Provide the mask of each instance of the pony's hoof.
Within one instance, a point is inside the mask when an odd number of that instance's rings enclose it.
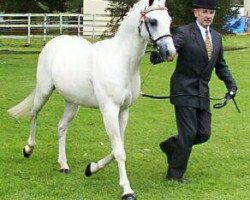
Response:
[[[130,194],[126,194],[122,196],[122,200],[136,200],[136,197],[134,193],[128,193]]]
[[[31,154],[26,152],[25,148],[23,148],[23,155],[25,158],[29,158]]]
[[[89,177],[90,176],[92,175],[91,168],[91,163],[89,163],[86,168],[85,171],[85,176]]]
[[[61,168],[59,171],[63,173],[67,174],[71,172],[70,169],[65,169]]]
[[[29,158],[32,153],[33,153],[34,148],[35,147],[28,144],[24,146],[26,147],[23,148],[23,154],[25,158]]]

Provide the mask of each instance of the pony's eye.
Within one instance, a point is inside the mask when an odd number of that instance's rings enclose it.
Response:
[[[158,20],[154,19],[149,18],[148,21],[151,26],[156,26],[157,25],[157,21]]]

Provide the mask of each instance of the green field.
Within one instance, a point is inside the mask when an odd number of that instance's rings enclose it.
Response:
[[[0,200],[81,200],[113,200],[120,199],[121,190],[119,184],[117,165],[115,161],[102,171],[89,178],[84,176],[84,169],[89,162],[96,161],[110,153],[110,144],[104,129],[100,112],[92,109],[82,108],[76,118],[71,124],[67,139],[67,150],[68,162],[72,171],[68,175],[58,172],[57,155],[57,125],[63,111],[64,105],[63,99],[55,92],[40,114],[37,124],[37,146],[30,159],[23,159],[22,149],[28,139],[29,123],[28,119],[17,120],[8,116],[6,111],[20,101],[30,93],[34,86],[38,53],[42,47],[42,42],[32,41],[32,46],[24,47],[25,41],[0,40]],[[140,97],[130,111],[130,116],[125,139],[125,144],[127,155],[127,170],[131,185],[136,193],[139,200],[163,200],[167,199],[182,200],[194,200],[198,199],[213,200],[250,199],[250,116],[249,112],[250,104],[250,36],[226,36],[223,41],[226,49],[239,48],[243,49],[232,51],[225,51],[225,57],[236,80],[239,88],[236,99],[242,112],[238,114],[232,102],[226,107],[219,110],[212,109],[212,136],[209,142],[193,148],[186,176],[192,180],[191,184],[183,185],[165,180],[166,166],[165,155],[159,150],[159,142],[176,133],[175,119],[173,106],[166,100],[154,100]],[[154,67],[144,84],[143,91],[149,93],[163,95],[169,95],[169,80],[176,62],[172,63],[164,63]],[[226,91],[224,84],[213,74],[210,84],[212,97],[223,97]],[[141,63],[141,76],[143,80],[150,66],[148,53]]]

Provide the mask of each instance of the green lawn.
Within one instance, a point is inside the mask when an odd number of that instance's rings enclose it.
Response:
[[[57,155],[57,124],[63,112],[64,100],[55,92],[40,114],[37,124],[37,146],[30,159],[24,159],[22,155],[22,149],[28,139],[29,123],[28,119],[17,120],[9,117],[6,111],[29,94],[34,87],[35,81],[36,66],[38,54],[42,47],[42,42],[32,42],[31,47],[24,47],[25,41],[0,40],[0,200],[7,200],[81,200],[112,200],[120,199],[121,190],[119,184],[117,165],[115,161],[102,171],[89,178],[85,177],[83,172],[89,162],[98,160],[110,152],[110,144],[104,129],[101,116],[99,111],[85,108],[81,109],[76,119],[72,122],[67,139],[67,151],[68,161],[71,168],[71,173],[66,175],[58,172]],[[127,155],[127,170],[132,187],[135,191],[139,200],[163,200],[168,199],[183,200],[210,199],[214,200],[249,199],[250,195],[250,123],[249,104],[250,94],[249,90],[250,82],[250,36],[225,36],[224,43],[227,48],[236,47],[249,47],[244,49],[235,51],[225,51],[225,57],[238,84],[239,90],[236,98],[242,113],[238,114],[232,102],[226,107],[220,110],[212,110],[212,136],[209,142],[199,146],[194,147],[186,174],[186,177],[192,180],[192,184],[182,185],[165,180],[166,164],[165,156],[160,152],[159,142],[176,133],[175,119],[173,107],[168,100],[154,100],[140,97],[130,110],[130,114],[125,143]],[[143,87],[144,92],[162,95],[169,95],[169,80],[176,62],[159,64],[153,68]],[[212,97],[222,97],[226,91],[224,84],[213,75],[210,85]],[[141,74],[143,80],[150,66],[149,57],[147,53],[141,64]]]

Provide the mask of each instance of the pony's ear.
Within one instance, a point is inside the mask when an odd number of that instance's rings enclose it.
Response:
[[[153,4],[154,0],[149,0],[149,6],[151,6]]]
[[[157,0],[163,5],[167,4],[166,3],[166,0]]]
[[[166,4],[166,0],[159,0],[164,6]]]

